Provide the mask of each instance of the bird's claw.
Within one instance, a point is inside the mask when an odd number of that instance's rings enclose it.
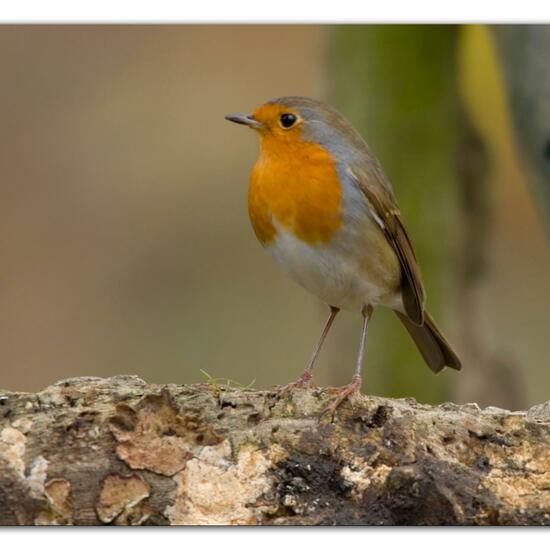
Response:
[[[360,394],[362,380],[360,375],[354,375],[350,383],[340,388],[330,388],[329,391],[336,391],[338,392],[336,397],[330,405],[322,411],[321,416],[328,415],[333,417],[337,409],[343,401],[357,394]]]
[[[296,388],[304,389],[305,388],[309,389],[314,387],[313,378],[311,373],[306,372],[296,381],[288,384],[277,387],[277,399],[292,390]]]

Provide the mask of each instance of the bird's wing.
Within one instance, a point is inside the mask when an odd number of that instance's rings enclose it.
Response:
[[[358,166],[348,166],[346,171],[363,194],[373,217],[377,222],[398,257],[402,271],[402,297],[406,315],[413,322],[418,325],[422,325],[424,321],[424,314],[425,294],[420,269],[414,251],[410,237],[401,218],[401,214],[388,181],[379,166],[371,164],[368,171]]]

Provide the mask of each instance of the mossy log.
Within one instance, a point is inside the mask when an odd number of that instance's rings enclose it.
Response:
[[[523,412],[448,403],[436,407],[419,404],[413,400],[360,396],[340,407],[333,419],[320,415],[332,398],[330,389],[297,390],[277,400],[275,392],[224,388],[206,384],[187,386],[149,384],[132,375],[109,378],[77,378],[61,381],[36,394],[0,391],[0,525],[104,524],[131,525],[247,524],[310,525],[328,524],[345,525],[550,525],[550,402]]]

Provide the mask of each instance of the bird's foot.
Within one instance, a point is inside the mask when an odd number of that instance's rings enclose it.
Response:
[[[296,388],[314,388],[313,377],[311,372],[306,371],[302,375],[297,381],[284,385],[277,387],[277,397],[280,397],[292,390]]]
[[[328,414],[333,417],[336,410],[343,401],[357,394],[360,394],[362,380],[360,375],[356,374],[353,377],[350,383],[344,386],[337,388],[326,388],[332,392],[337,392],[337,395],[333,402],[322,412],[321,416]]]

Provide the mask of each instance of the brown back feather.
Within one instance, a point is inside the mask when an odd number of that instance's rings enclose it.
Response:
[[[361,171],[353,166],[350,173],[365,196],[376,217],[380,220],[381,228],[390,244],[398,257],[402,271],[402,298],[406,314],[412,322],[418,325],[422,325],[424,321],[424,314],[425,294],[420,270],[409,235],[404,225],[393,194],[385,177],[378,169],[361,177]],[[373,177],[377,179],[373,184],[369,181]],[[383,177],[383,183],[378,180]]]

